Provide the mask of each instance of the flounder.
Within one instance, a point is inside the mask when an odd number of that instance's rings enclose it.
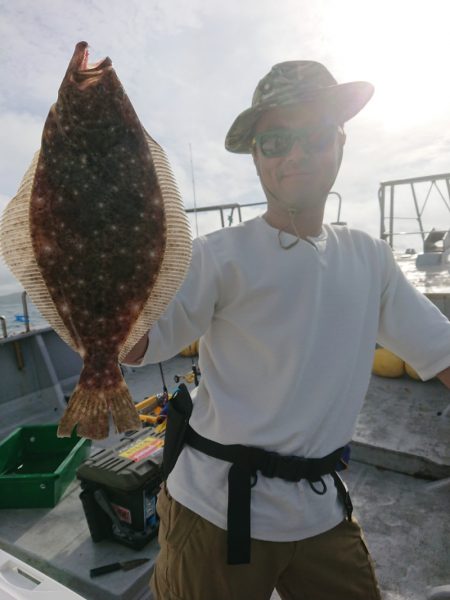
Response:
[[[76,47],[59,90],[57,101],[51,108],[44,126],[41,145],[23,179],[18,192],[6,208],[0,227],[0,244],[4,259],[42,314],[59,335],[84,358],[83,370],[58,428],[59,437],[69,436],[76,425],[78,435],[93,439],[100,439],[108,436],[110,411],[118,432],[137,430],[141,424],[118,363],[159,317],[182,283],[191,259],[191,238],[188,220],[164,151],[144,130],[108,58],[93,65],[88,65],[88,43],[80,42]]]

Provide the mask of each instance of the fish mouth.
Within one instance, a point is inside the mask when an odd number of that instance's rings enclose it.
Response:
[[[74,53],[69,65],[69,70],[78,72],[95,71],[112,65],[112,60],[108,57],[103,58],[93,63],[89,63],[89,46],[87,42],[83,41],[76,44]]]

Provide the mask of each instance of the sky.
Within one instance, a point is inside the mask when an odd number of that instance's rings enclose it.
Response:
[[[223,138],[237,115],[250,106],[254,87],[275,63],[287,60],[316,60],[325,64],[339,82],[366,80],[375,86],[375,95],[363,111],[346,124],[347,140],[341,169],[333,189],[342,196],[341,221],[379,237],[378,187],[381,181],[450,172],[450,79],[448,75],[450,1],[446,0],[226,0],[69,0],[0,0],[0,214],[16,192],[35,151],[39,148],[43,126],[77,42],[85,39],[90,45],[90,62],[109,56],[142,124],[166,151],[186,207],[235,203],[244,204],[265,201],[250,156],[227,153]],[[449,211],[435,190],[426,201],[429,225],[450,227]],[[193,236],[220,227],[219,216],[202,213],[192,220]],[[0,296],[22,289],[0,258]],[[407,189],[399,197],[402,216],[415,216],[412,198]],[[336,221],[338,205],[335,195],[328,200],[325,221]],[[419,186],[419,203],[424,204],[428,188]],[[256,209],[243,210],[243,218],[251,218]],[[413,223],[406,220],[399,230],[406,230]]]

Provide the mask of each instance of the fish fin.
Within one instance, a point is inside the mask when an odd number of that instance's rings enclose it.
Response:
[[[60,422],[57,433],[58,437],[70,437],[76,425],[78,435],[89,439],[102,439],[109,436],[109,414],[111,411],[116,428],[119,433],[126,431],[137,431],[142,425],[130,394],[124,381],[119,382],[117,386],[109,388],[87,389],[81,380],[70,398],[69,404]]]
[[[75,426],[77,426],[77,435],[91,439],[102,439],[108,436],[109,430],[108,406],[104,392],[101,390],[94,390],[86,389],[83,385],[79,383],[76,388],[71,397],[67,408],[59,424],[57,433],[58,437],[70,437]]]
[[[116,428],[117,432],[131,431],[135,431],[142,428],[142,424],[129,391],[124,381],[119,389],[115,390],[114,394],[110,396],[108,403]]]
[[[30,205],[35,176],[41,157],[41,150],[35,153],[32,161],[23,178],[17,193],[4,210],[0,220],[0,254],[13,274],[20,282],[30,298],[43,316],[59,335],[74,351],[79,352],[77,341],[73,338],[71,333],[64,323],[56,308],[37,262],[32,243],[30,227]]]

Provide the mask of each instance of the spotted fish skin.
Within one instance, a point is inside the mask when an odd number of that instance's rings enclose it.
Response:
[[[30,202],[30,233],[37,264],[56,308],[84,360],[84,366],[79,382],[59,427],[58,435],[69,435],[76,424],[79,435],[99,440],[109,434],[108,415],[111,410],[118,431],[140,428],[140,422],[118,366],[118,354],[150,295],[162,264],[166,241],[165,217],[161,192],[142,126],[108,58],[93,68],[87,69],[87,43],[79,42],[60,88],[56,104],[51,108],[45,124]]]

